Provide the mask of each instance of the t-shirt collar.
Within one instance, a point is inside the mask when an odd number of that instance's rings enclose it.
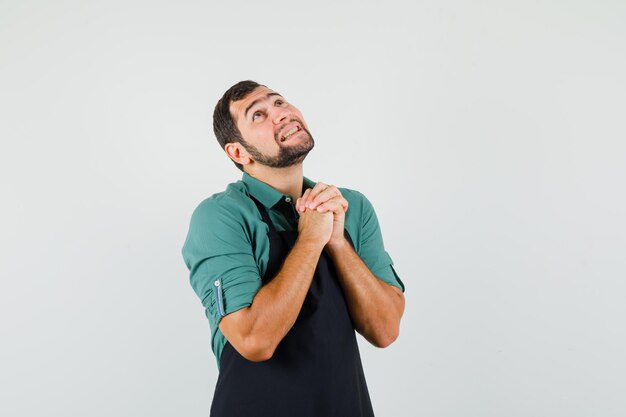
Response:
[[[281,200],[288,196],[284,194],[267,184],[249,175],[248,173],[244,172],[241,180],[246,184],[249,193],[266,207],[271,208]],[[303,191],[309,188],[313,188],[317,184],[303,175]]]

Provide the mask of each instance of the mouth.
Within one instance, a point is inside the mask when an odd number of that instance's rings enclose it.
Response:
[[[301,131],[302,131],[302,127],[300,125],[296,125],[288,129],[285,129],[283,134],[280,137],[280,142],[284,142],[292,136],[296,134]]]

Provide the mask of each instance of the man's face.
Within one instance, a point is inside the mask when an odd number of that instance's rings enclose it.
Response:
[[[254,161],[267,166],[277,168],[287,167],[302,161],[314,145],[314,141],[299,110],[290,104],[281,95],[263,86],[259,86],[243,99],[230,104],[230,111],[245,142],[242,144]]]

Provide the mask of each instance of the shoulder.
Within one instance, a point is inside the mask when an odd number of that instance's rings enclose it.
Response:
[[[360,217],[373,209],[371,203],[365,195],[359,191],[352,189],[342,187],[338,187],[338,188],[342,195],[348,202],[348,210],[346,213],[347,217],[351,210],[353,217],[356,213]]]
[[[206,198],[199,203],[194,210],[191,216],[191,225],[213,225],[218,226],[226,221],[245,222],[245,219],[255,214],[255,207],[253,202],[248,196],[247,189],[238,181],[227,186],[226,190],[212,195]]]
[[[201,201],[194,210],[191,216],[187,237],[185,241],[183,251],[188,251],[198,247],[203,248],[208,246],[212,247],[219,244],[223,246],[234,245],[239,246],[250,243],[258,222],[252,221],[260,216],[254,203],[248,196],[247,189],[239,182],[228,184],[225,191],[216,193]]]

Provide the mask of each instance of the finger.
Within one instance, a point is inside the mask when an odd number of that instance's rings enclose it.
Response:
[[[311,190],[311,192],[308,197],[310,201],[316,197],[319,193],[323,191],[327,188],[330,187],[326,184],[321,182],[318,182]],[[310,208],[307,202],[304,203],[307,203],[307,208]]]
[[[319,205],[316,209],[317,211],[322,212],[331,211],[336,214],[342,214],[345,212],[344,207],[344,199],[341,197],[336,197],[329,200]]]
[[[341,197],[341,193],[336,186],[330,186],[325,189],[318,194],[313,198],[309,198],[309,203],[307,203],[307,207],[313,209],[319,205],[333,198],[337,197]]]
[[[316,208],[315,211],[319,212],[320,213],[331,213],[335,215],[345,216],[345,213],[340,204],[330,204],[326,202]]]
[[[302,211],[301,208],[303,204],[303,198],[304,194],[303,192],[303,196],[298,198],[296,202],[296,207],[297,211],[301,212]]]
[[[308,197],[311,191],[311,189],[307,189],[303,194],[301,198],[300,199],[300,205],[299,210],[302,212],[304,212],[306,208],[306,202],[308,201]]]
[[[314,208],[323,203],[333,198],[337,197],[341,197],[340,191],[334,186],[330,186],[318,194],[313,199],[309,198],[309,202],[307,205],[308,208]]]

